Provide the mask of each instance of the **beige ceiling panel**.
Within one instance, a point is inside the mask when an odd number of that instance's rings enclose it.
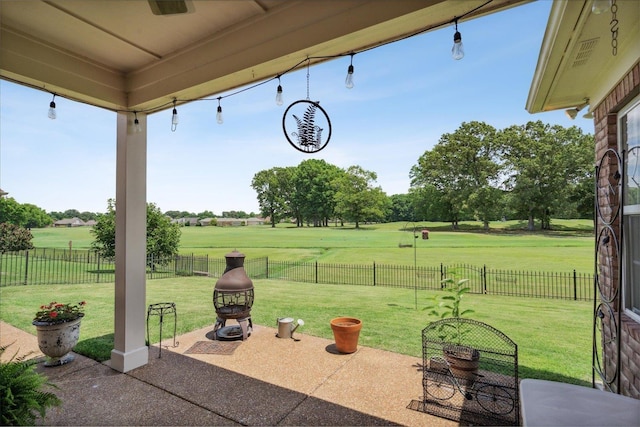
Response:
[[[74,92],[67,95],[79,100],[84,100],[83,94],[92,99],[92,103],[111,109],[124,108],[127,103],[126,95],[124,91],[124,79],[121,74],[67,52],[56,49],[23,34],[4,28],[0,28],[0,38],[3,48],[0,52],[1,75],[19,81],[23,81],[19,76],[28,76],[28,84],[56,93],[64,93],[68,90]]]

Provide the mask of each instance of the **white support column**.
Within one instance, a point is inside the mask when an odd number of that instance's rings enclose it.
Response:
[[[146,344],[146,216],[146,149],[147,143],[146,114],[137,114],[142,132],[134,133],[134,117],[131,113],[118,112],[117,117],[116,209],[116,229],[115,250],[116,256],[115,279],[115,321],[114,348],[111,353],[110,367],[121,372],[127,372],[147,363],[149,353]]]

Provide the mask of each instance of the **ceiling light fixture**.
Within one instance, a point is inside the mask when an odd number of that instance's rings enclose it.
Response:
[[[350,54],[351,58],[351,62],[348,68],[347,77],[346,75],[345,81],[345,85],[347,89],[352,89],[354,86],[353,75],[354,71],[354,67],[352,63],[353,61],[353,57],[356,53],[352,53]]]
[[[589,104],[589,99],[585,97],[584,103],[581,104],[573,108],[565,110],[565,114],[572,120],[574,120],[577,116],[580,111]]]
[[[461,60],[464,56],[464,49],[461,34],[458,30],[457,26],[458,22],[457,18],[454,20],[455,24],[455,30],[453,41],[454,39],[454,44],[451,51],[452,52],[452,56],[454,60]]]
[[[56,111],[56,105],[54,101],[56,95],[54,94],[51,102],[50,103],[48,113],[48,117],[53,120],[55,120],[57,116]]]
[[[176,107],[176,100],[174,97],[173,103],[172,120],[172,124],[171,128],[172,132],[175,132],[176,129],[178,124],[179,118],[178,120],[178,115]]]

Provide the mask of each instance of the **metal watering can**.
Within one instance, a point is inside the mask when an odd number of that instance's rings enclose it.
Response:
[[[284,318],[278,318],[277,321],[278,328],[278,332],[276,336],[279,338],[293,338],[293,333],[299,326],[303,326],[305,322],[301,319],[298,319],[294,327],[294,319],[290,317],[286,317]]]

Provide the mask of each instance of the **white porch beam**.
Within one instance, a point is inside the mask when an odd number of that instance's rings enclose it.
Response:
[[[138,113],[138,119],[143,131],[139,133],[133,133],[133,114],[121,112],[117,114],[116,214],[116,223],[115,314],[114,348],[111,353],[111,367],[121,372],[126,372],[148,363],[148,348],[145,343],[146,281],[146,173],[147,115]]]

